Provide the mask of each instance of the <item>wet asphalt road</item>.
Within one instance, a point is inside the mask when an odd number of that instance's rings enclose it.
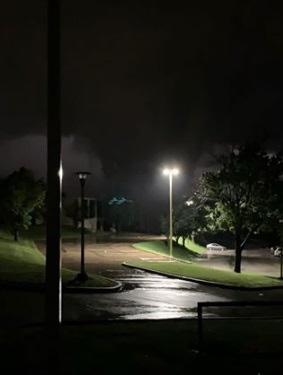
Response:
[[[64,319],[102,319],[106,318],[115,319],[157,319],[196,318],[197,302],[253,300],[282,300],[283,290],[263,291],[240,291],[210,286],[166,277],[122,266],[122,262],[137,259],[162,259],[161,256],[138,250],[132,247],[131,242],[117,241],[116,239],[112,242],[98,244],[88,243],[86,250],[86,265],[89,270],[123,283],[124,287],[122,293],[108,294],[65,296],[64,301]],[[267,307],[255,312],[253,308],[240,309],[236,308],[213,308],[207,309],[203,312],[208,316],[273,315],[281,315],[280,308],[271,309]],[[63,259],[66,267],[73,268],[74,264],[78,264],[78,246],[66,243],[64,247],[65,251]],[[243,266],[252,259],[252,263],[259,269],[271,256],[265,251],[265,255],[249,252],[248,256],[244,256]],[[232,254],[228,251],[223,256],[216,254],[226,268]],[[267,271],[273,271],[272,267]]]
[[[114,279],[123,282],[124,286],[123,292],[112,294],[106,294],[66,296],[64,300],[65,308],[64,318],[68,320],[78,319],[87,320],[108,318],[109,319],[121,319],[125,320],[140,319],[166,319],[189,318],[196,318],[196,310],[198,302],[253,300],[282,300],[283,290],[261,291],[242,291],[223,289],[216,287],[206,286],[191,282],[169,278],[137,270],[126,269],[124,270],[109,270],[108,275]],[[271,309],[269,307],[256,311],[252,308],[211,308],[204,312],[206,316],[220,317],[225,316],[263,316],[267,315],[278,316],[283,315],[283,308],[278,308]],[[79,308],[84,305],[84,309]],[[68,307],[72,305],[72,309]]]
[[[154,319],[196,318],[196,311],[197,303],[203,301],[227,301],[250,300],[282,300],[283,290],[261,291],[238,291],[206,286],[195,283],[173,279],[137,270],[125,268],[120,270],[115,269],[107,271],[109,276],[124,283],[124,290],[118,293],[86,294],[64,294],[62,306],[63,312],[63,321],[89,321],[110,319],[115,320]],[[37,292],[10,291],[0,290],[1,308],[0,314],[1,318],[0,329],[4,327],[44,321],[44,294]],[[271,308],[267,307],[258,309],[250,308],[235,308],[211,308],[204,311],[204,316],[209,317],[272,316],[274,317],[283,316],[283,308]]]
[[[121,262],[133,259],[143,259],[151,257],[156,259],[157,255],[139,251],[126,242],[122,243],[115,243],[96,245],[88,244],[86,248],[86,261],[87,269],[123,283],[124,287],[120,293],[82,294],[63,294],[62,308],[64,320],[80,320],[85,321],[111,319],[116,320],[151,319],[163,319],[196,318],[197,302],[255,300],[283,300],[283,290],[257,291],[240,291],[202,285],[197,283],[179,280],[121,266]],[[40,322],[44,320],[44,293],[10,291],[0,290],[1,308],[0,315],[2,324],[21,324],[31,322]],[[213,308],[207,309],[203,312],[207,317],[263,316],[283,316],[283,308],[235,308]],[[79,267],[80,248],[78,243],[64,243],[63,264],[67,267],[75,269]],[[259,263],[266,263],[261,258]]]

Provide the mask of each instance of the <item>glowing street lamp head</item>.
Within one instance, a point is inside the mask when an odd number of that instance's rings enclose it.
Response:
[[[169,169],[167,168],[166,167],[163,171],[164,176],[165,175],[169,175],[170,173]]]
[[[92,173],[84,171],[83,171],[79,172],[74,173],[77,175],[78,175],[79,179],[82,180],[86,180],[87,176],[88,176]]]
[[[163,170],[163,174],[166,175],[177,175],[179,174],[179,170],[176,168],[166,168]]]
[[[191,199],[188,200],[184,203],[188,206],[192,206],[194,203],[195,202]]]

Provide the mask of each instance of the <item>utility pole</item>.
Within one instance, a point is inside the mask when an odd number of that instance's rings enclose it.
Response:
[[[47,363],[48,373],[59,373],[59,329],[61,321],[61,233],[61,195],[62,177],[61,154],[61,91],[60,68],[60,0],[48,0],[47,61],[48,71],[47,114],[48,112],[47,125],[47,221],[46,244],[46,282],[45,316],[47,340]]]

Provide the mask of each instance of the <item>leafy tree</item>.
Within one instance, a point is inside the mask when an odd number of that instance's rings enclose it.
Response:
[[[205,204],[207,215],[208,224],[211,229],[229,230],[235,235],[235,261],[234,272],[241,273],[241,255],[245,245],[251,233],[256,233],[269,230],[275,226],[278,227],[282,209],[282,195],[283,189],[281,177],[283,173],[283,161],[281,153],[273,154],[268,154],[262,146],[256,143],[248,143],[238,147],[231,147],[227,153],[222,154],[217,157],[217,161],[221,166],[217,172],[212,172],[204,173],[200,180],[200,190],[198,194],[210,204]]]
[[[26,229],[31,225],[32,217],[36,210],[44,205],[46,188],[42,180],[35,180],[32,172],[23,167],[12,173],[5,179],[1,183],[0,187],[1,193],[1,200],[0,204],[1,208],[1,215],[4,222],[6,224],[10,227],[14,236],[14,240],[17,241],[20,228],[24,228]]]
[[[195,234],[203,225],[201,222],[202,215],[200,213],[199,207],[197,206],[196,201],[190,201],[186,198],[180,201],[176,206],[173,211],[173,235],[176,236],[176,242],[180,238],[182,238],[184,244],[186,238]],[[161,217],[161,228],[162,232],[168,236],[169,224],[169,219],[168,215]]]
[[[183,241],[183,246],[185,241],[187,237],[192,235],[195,230],[196,232],[197,226],[197,222],[196,218],[197,212],[193,207],[194,206],[188,206],[183,200],[176,208],[173,212],[173,230],[174,234],[177,238],[176,240],[181,237]]]

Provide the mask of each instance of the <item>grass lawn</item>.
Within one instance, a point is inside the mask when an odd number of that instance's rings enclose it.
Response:
[[[282,374],[282,337],[283,321],[278,320],[232,320],[204,320],[204,344],[205,354],[199,355],[194,351],[198,348],[197,337],[197,322],[193,320],[122,322],[102,322],[82,325],[63,326],[60,330],[60,355],[61,373],[72,374],[110,374],[114,373],[131,374],[135,373],[154,374],[230,374]],[[6,365],[11,373],[42,373],[48,362],[46,356],[46,341],[44,330],[39,327],[14,331],[0,340],[0,348],[2,355],[1,367],[5,374]],[[51,373],[60,373],[55,367]],[[17,359],[15,362],[15,352],[17,348]],[[55,366],[56,361],[48,361]]]
[[[156,240],[152,241],[149,241],[137,243],[136,242],[133,246],[138,249],[162,255],[169,256],[169,249],[166,240]],[[182,247],[175,242],[173,242],[173,257],[184,261],[190,261],[197,255],[195,252],[183,247]]]
[[[197,279],[228,285],[238,287],[255,287],[278,286],[283,286],[283,281],[276,278],[255,273],[242,272],[240,275],[231,271],[225,271],[219,270],[193,263],[190,264],[181,262],[162,262],[140,261],[133,261],[127,264],[140,268],[152,271],[155,271],[175,276],[179,276]]]
[[[42,284],[44,282],[45,272],[45,257],[38,250],[32,240],[28,239],[22,239],[17,242],[13,241],[12,236],[6,232],[0,230],[0,282],[34,283],[38,283]],[[91,279],[87,282],[86,286],[95,286],[99,287],[114,286],[114,283],[98,275],[90,275]],[[63,285],[73,280],[77,273],[74,271],[66,269],[62,269],[62,273]]]
[[[176,260],[185,261],[189,263],[179,262],[162,262],[140,261],[133,261],[127,264],[137,267],[152,271],[156,271],[178,277],[178,276],[185,277],[218,283],[236,287],[250,287],[283,286],[283,282],[274,277],[266,276],[262,274],[243,272],[241,274],[237,274],[231,271],[220,270],[194,263],[193,264],[194,258],[206,250],[202,247],[187,239],[186,245],[186,249],[174,243],[173,255]],[[166,241],[155,240],[157,241],[147,241],[134,244],[136,248],[147,251],[167,256],[170,256]]]
[[[202,246],[199,245],[193,241],[188,238],[185,241],[185,247],[194,252],[200,254],[204,253],[206,250],[206,248]],[[182,242],[180,238],[178,242],[180,244],[182,244]]]

